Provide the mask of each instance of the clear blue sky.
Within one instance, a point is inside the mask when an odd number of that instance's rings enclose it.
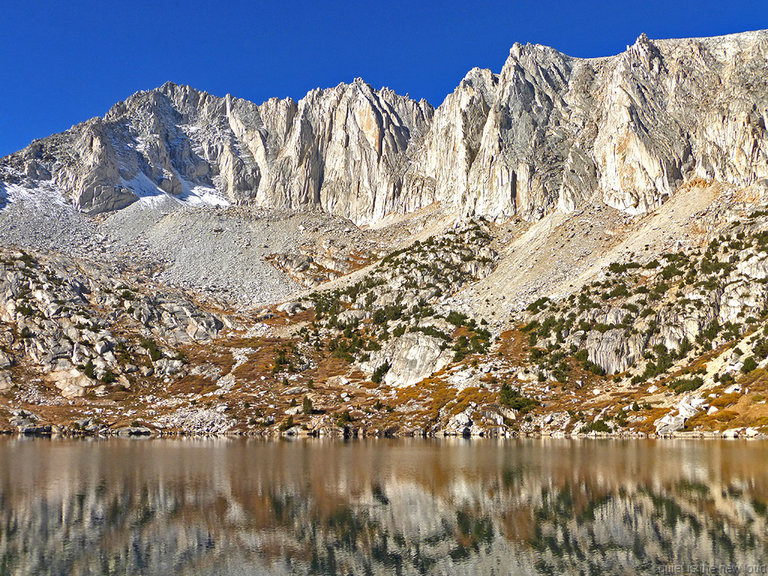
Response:
[[[31,141],[106,112],[112,104],[139,90],[157,87],[169,79],[220,95],[228,93],[260,103],[271,96],[300,98],[311,88],[333,86],[360,76],[375,87],[387,86],[438,106],[471,67],[477,66],[499,71],[513,42],[547,44],[573,56],[590,57],[619,53],[643,31],[653,38],[705,36],[768,28],[768,6],[765,0],[676,2],[672,0],[589,2],[530,0],[481,2],[446,0],[439,2],[400,1],[284,1],[279,2],[190,0],[180,1],[6,1],[0,13],[0,157],[23,147]]]

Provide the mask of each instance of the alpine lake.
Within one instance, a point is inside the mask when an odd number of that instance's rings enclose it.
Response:
[[[519,439],[495,440],[321,440],[273,441],[228,439],[77,440],[0,437],[0,575],[74,575],[417,574],[516,575],[541,574],[618,575],[629,574],[768,574],[768,442],[715,440]]]

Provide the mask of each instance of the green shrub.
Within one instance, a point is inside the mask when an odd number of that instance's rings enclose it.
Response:
[[[519,390],[513,388],[507,383],[503,383],[501,389],[499,399],[502,405],[518,411],[521,415],[527,413],[539,404],[538,400],[521,395]]]
[[[615,274],[620,274],[628,270],[628,269],[639,268],[641,264],[634,262],[628,262],[623,264],[615,263],[616,262],[609,264],[609,271]]]
[[[294,427],[294,420],[292,415],[289,415],[287,419],[280,424],[279,429],[282,432],[284,432],[293,427]]]
[[[541,297],[527,306],[526,310],[535,314],[539,312],[540,310],[548,307],[549,298],[545,297]]]
[[[622,297],[629,296],[629,291],[623,283],[617,286],[608,294],[609,298]]]
[[[391,366],[388,362],[385,362],[375,369],[371,377],[371,381],[379,385],[382,381],[384,376]]]
[[[336,420],[336,425],[339,427],[344,427],[353,421],[353,419],[349,411],[344,411],[339,414]]]
[[[587,426],[587,430],[602,433],[610,433],[611,429],[604,419],[600,419],[592,423]]]
[[[411,329],[411,331],[418,331],[423,333],[426,335],[434,337],[450,342],[451,338],[449,335],[441,331],[433,326],[418,326]]]
[[[685,392],[691,391],[695,390],[699,388],[703,385],[703,379],[698,376],[688,379],[678,379],[668,384],[669,388],[676,392],[678,394]]]
[[[758,364],[752,355],[744,360],[743,367],[742,365],[741,371],[746,374],[756,369]]]
[[[584,368],[588,371],[596,375],[601,376],[605,376],[605,370],[599,365],[588,360],[583,363]]]
[[[467,324],[468,318],[466,315],[455,311],[451,311],[446,317],[446,319],[449,323],[453,324],[458,327]]]
[[[34,314],[34,310],[28,306],[27,306],[23,304],[19,304],[16,308],[17,312],[21,313],[23,316],[28,317],[33,315]]]
[[[661,275],[665,280],[669,280],[676,276],[682,275],[682,271],[674,264],[670,264],[663,269]]]
[[[162,358],[162,353],[155,342],[151,339],[145,339],[141,341],[141,346],[147,350],[150,357],[153,362],[154,362]]]
[[[768,340],[764,339],[759,339],[753,348],[753,355],[758,358],[763,359],[768,357]],[[768,328],[768,325],[765,326]]]

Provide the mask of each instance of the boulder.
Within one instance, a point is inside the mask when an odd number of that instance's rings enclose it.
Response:
[[[684,397],[677,405],[678,413],[686,420],[691,418],[699,412],[706,403],[706,400],[701,398],[689,397]]]
[[[669,435],[684,428],[685,424],[685,418],[679,414],[675,415],[668,414],[659,419],[654,422],[656,429],[656,434],[660,436]]]
[[[97,381],[85,375],[76,368],[68,370],[51,372],[44,376],[46,380],[53,383],[61,392],[61,395],[67,398],[79,397],[84,395],[88,388],[96,385]]]
[[[388,385],[398,387],[414,385],[435,372],[441,369],[449,363],[452,357],[452,352],[442,349],[443,340],[417,332],[405,334],[396,339],[391,349],[391,365],[384,378],[384,382]]]
[[[162,358],[154,362],[154,371],[157,376],[169,376],[178,373],[184,365],[183,361],[179,360],[164,358]]]
[[[277,311],[283,312],[290,316],[292,316],[301,311],[302,307],[300,303],[296,302],[286,302],[276,307]]]
[[[445,427],[443,433],[447,436],[468,436],[472,433],[473,421],[470,416],[471,410],[470,408],[458,413],[450,418]]]
[[[7,371],[0,371],[0,393],[10,390],[13,386],[13,382],[10,373]]]
[[[94,349],[98,355],[102,355],[112,349],[113,346],[111,342],[104,340],[100,340],[94,345]]]

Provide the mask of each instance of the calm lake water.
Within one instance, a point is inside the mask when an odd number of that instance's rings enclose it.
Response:
[[[447,441],[414,440],[334,441],[251,441],[239,440],[55,441],[0,438],[0,574],[158,574],[511,574],[768,574],[768,442],[567,440]]]

